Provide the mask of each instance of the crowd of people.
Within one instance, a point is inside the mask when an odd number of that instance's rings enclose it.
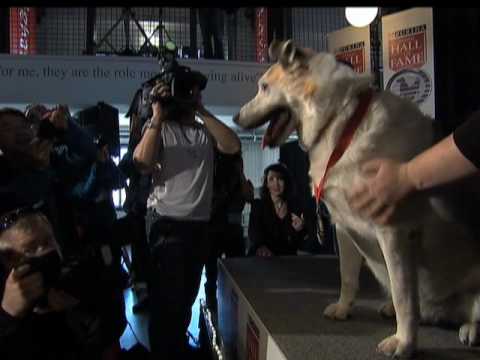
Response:
[[[222,257],[294,255],[299,241],[306,235],[303,214],[295,200],[291,175],[285,165],[277,163],[265,169],[261,198],[255,200],[253,183],[245,177],[239,136],[205,108],[200,98],[205,83],[192,84],[192,102],[174,106],[166,100],[171,98],[169,86],[160,82],[150,91],[156,98],[147,110],[141,106],[130,108],[131,130],[128,150],[117,166],[110,156],[109,145],[102,134],[93,134],[79,124],[66,105],[50,108],[33,103],[23,111],[11,108],[0,109],[0,161],[2,168],[0,179],[0,357],[4,359],[41,357],[51,359],[116,359],[121,355],[119,340],[126,327],[124,290],[133,284],[145,283],[149,293],[145,308],[149,314],[149,342],[153,358],[186,359],[195,357],[188,342],[187,330],[191,319],[191,310],[199,290],[202,272],[205,266],[207,304],[215,313],[217,306],[217,258]],[[118,219],[111,191],[126,188],[125,216]],[[128,275],[121,264],[122,248],[126,243],[131,245],[133,262]],[[251,204],[248,239],[243,235],[242,214],[246,204]]]
[[[116,217],[111,190],[124,185],[125,179],[108,157],[108,150],[102,142],[95,142],[92,136],[81,128],[71,116],[68,108],[64,106],[48,109],[41,105],[31,105],[24,112],[8,108],[0,110],[0,141],[2,173],[0,180],[1,211],[0,226],[0,354],[4,359],[41,357],[56,359],[74,359],[82,357],[101,359],[112,357],[120,351],[118,340],[126,325],[123,290],[126,277],[120,265],[120,248],[111,235]]]

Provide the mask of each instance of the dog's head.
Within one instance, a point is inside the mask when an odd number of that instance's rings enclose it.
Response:
[[[328,53],[316,53],[312,50],[299,48],[290,40],[285,42],[274,42],[270,45],[269,52],[270,57],[275,62],[259,80],[257,96],[242,107],[239,113],[234,118],[234,122],[244,128],[252,129],[269,122],[269,126],[265,132],[263,144],[270,147],[280,146],[293,131],[297,130],[300,141],[307,150],[311,148],[312,144],[331,119],[349,100],[353,96],[369,85],[371,79],[357,74],[348,66],[337,61],[333,55]]]

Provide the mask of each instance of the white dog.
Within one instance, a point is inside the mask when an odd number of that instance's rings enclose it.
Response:
[[[358,181],[366,181],[360,170],[361,165],[372,158],[383,157],[406,161],[431,145],[433,140],[432,120],[421,113],[416,105],[389,92],[374,92],[370,87],[372,77],[357,74],[346,65],[336,61],[333,55],[326,53],[316,53],[295,47],[291,41],[271,44],[270,56],[278,61],[259,79],[257,96],[242,107],[234,122],[245,128],[254,128],[271,121],[264,137],[264,144],[276,147],[286,140],[292,131],[297,130],[301,144],[308,151],[311,163],[310,174],[313,185],[318,186],[327,171],[323,184],[323,197],[336,224],[340,253],[341,291],[339,300],[325,309],[324,314],[331,319],[346,319],[352,307],[358,288],[359,273],[363,259],[392,298],[394,310],[387,304],[381,311],[396,316],[398,331],[378,344],[378,350],[388,355],[409,357],[416,349],[419,320],[435,324],[445,322],[461,325],[459,335],[463,343],[474,346],[480,338],[479,328],[480,314],[480,238],[476,242],[469,228],[440,214],[438,199],[418,196],[406,201],[393,225],[379,226],[360,217],[350,209],[346,195]],[[354,127],[346,134],[351,136],[351,141],[337,162],[327,166],[337,144],[345,140],[346,127]]]

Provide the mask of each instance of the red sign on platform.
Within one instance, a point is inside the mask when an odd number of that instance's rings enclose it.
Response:
[[[262,7],[260,8],[256,8],[255,17],[256,41],[256,61],[260,63],[268,63],[268,12],[266,7]]]
[[[427,53],[426,32],[426,25],[420,25],[414,27],[400,30],[389,34],[388,42],[389,68],[395,72],[406,68],[421,68],[426,62]]]
[[[36,12],[34,8],[24,7],[18,8],[10,8],[10,54],[21,55],[29,55],[36,54]]]

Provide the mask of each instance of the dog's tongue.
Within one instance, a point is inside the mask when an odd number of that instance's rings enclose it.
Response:
[[[266,131],[265,132],[262,141],[262,148],[263,150],[266,146],[270,146],[272,143],[272,133],[273,123],[276,121],[272,119],[270,121]]]
[[[281,135],[285,127],[288,123],[289,117],[288,113],[284,112],[276,112],[272,117],[265,133],[262,140],[262,150],[267,146],[273,147],[272,146],[275,142]]]
[[[262,139],[262,143],[261,146],[262,150],[266,148],[265,147],[269,145],[269,140],[270,136],[265,133]]]

